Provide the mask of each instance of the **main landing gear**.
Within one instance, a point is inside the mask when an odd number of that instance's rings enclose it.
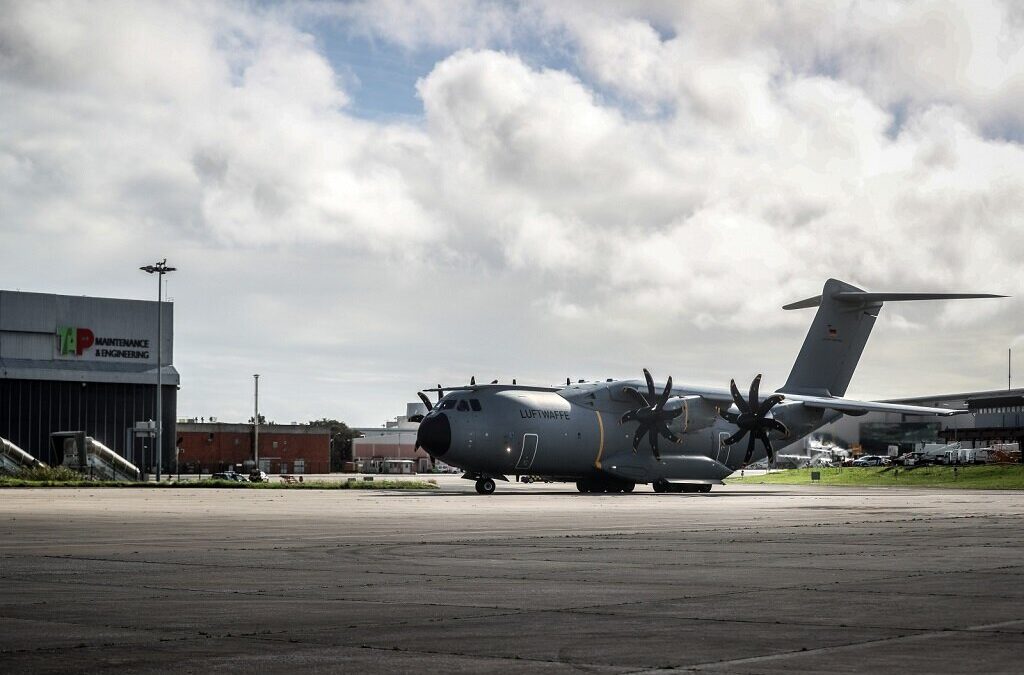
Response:
[[[611,476],[604,476],[602,477],[589,477],[581,479],[576,482],[576,486],[579,492],[584,493],[627,493],[632,492],[635,486],[633,482],[615,478]]]
[[[712,486],[709,484],[674,484],[662,479],[658,479],[651,485],[656,493],[710,493]]]
[[[482,478],[477,480],[475,484],[476,491],[480,494],[487,495],[494,493],[496,486],[495,481],[490,478]]]

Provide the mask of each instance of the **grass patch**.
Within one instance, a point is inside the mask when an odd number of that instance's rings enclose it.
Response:
[[[765,475],[728,478],[729,484],[819,484],[823,485],[931,487],[977,489],[1024,489],[1024,465],[1013,464],[1009,465],[988,465],[953,467],[945,466],[899,467],[856,467],[780,470]],[[811,481],[811,471],[820,471],[820,481]]]
[[[212,489],[273,490],[341,490],[352,489],[375,490],[433,490],[438,488],[436,483],[423,480],[375,480],[371,481],[355,480],[308,481],[292,483],[276,482],[256,483],[216,480],[153,482],[106,481],[83,479],[80,474],[70,472],[73,477],[66,479],[35,479],[16,476],[0,476],[0,488],[139,488],[162,489]]]

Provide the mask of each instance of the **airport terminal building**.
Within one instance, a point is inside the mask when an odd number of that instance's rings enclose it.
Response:
[[[8,291],[0,291],[0,435],[48,464],[59,464],[62,459],[50,448],[49,434],[59,431],[83,431],[146,471],[155,468],[151,427],[156,414],[158,302]],[[173,305],[164,301],[162,305],[162,347],[163,468],[173,465],[175,437],[176,403],[179,376],[173,365]]]

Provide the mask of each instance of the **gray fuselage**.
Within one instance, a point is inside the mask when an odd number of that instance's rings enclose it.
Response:
[[[729,405],[712,403],[703,397],[712,394],[720,400],[729,397],[725,390],[673,387],[672,396],[686,399],[686,412],[675,421],[673,429],[682,441],[677,445],[661,439],[661,460],[656,459],[646,442],[633,451],[633,438],[638,424],[618,422],[624,412],[636,406],[622,392],[623,387],[643,386],[638,380],[572,384],[562,389],[485,385],[454,391],[444,396],[422,421],[419,443],[432,455],[475,476],[504,477],[510,475],[528,475],[574,479],[604,473],[626,481],[645,483],[663,479],[673,481],[707,483],[720,481],[741,466],[746,449],[722,443],[737,428],[717,415]],[[777,407],[775,416],[784,420],[790,431],[785,444],[798,439],[839,415],[828,415],[785,404]],[[765,456],[760,447],[754,457]]]

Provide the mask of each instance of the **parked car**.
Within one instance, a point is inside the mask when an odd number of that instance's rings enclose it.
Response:
[[[211,479],[216,480],[222,480],[238,482],[247,482],[248,480],[246,477],[234,471],[227,471],[225,472],[219,472],[211,475]]]
[[[882,457],[870,455],[859,458],[853,461],[853,466],[859,467],[880,466],[885,463]]]
[[[263,471],[257,468],[253,468],[249,475],[249,482],[268,482],[268,475]]]

